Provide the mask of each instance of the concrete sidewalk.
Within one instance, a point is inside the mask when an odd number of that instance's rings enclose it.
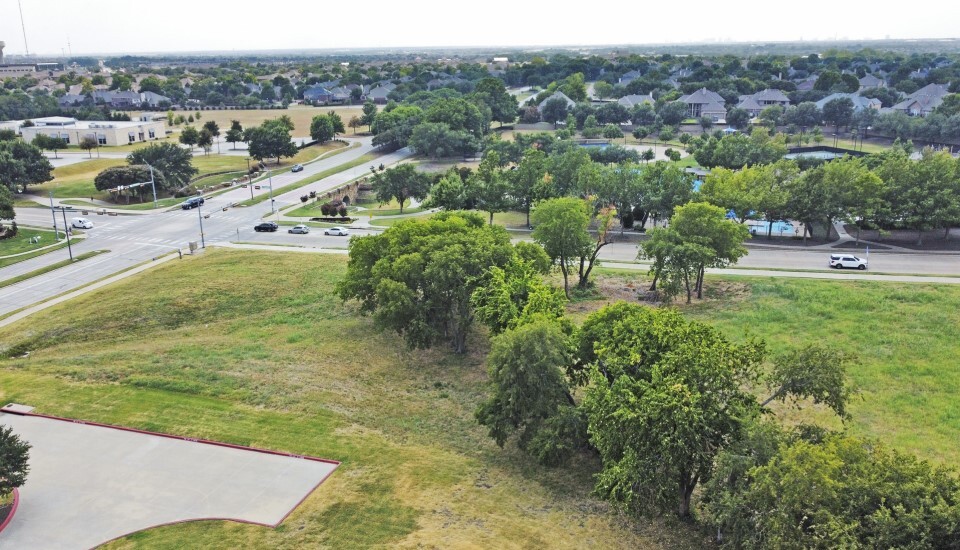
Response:
[[[87,549],[132,533],[160,525],[204,519],[225,519],[276,527],[338,466],[335,462],[204,443],[70,421],[0,412],[0,424],[9,426],[31,445],[30,475],[20,491],[21,499],[16,516],[0,537],[0,547],[15,549]]]

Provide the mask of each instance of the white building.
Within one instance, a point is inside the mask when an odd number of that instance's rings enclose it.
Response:
[[[30,142],[39,134],[44,134],[52,137],[65,139],[69,145],[77,145],[83,137],[92,137],[97,140],[100,146],[114,146],[147,141],[163,138],[167,135],[165,125],[162,120],[152,121],[81,121],[68,117],[45,117],[31,120],[35,125],[26,127],[21,126],[20,131],[25,141]]]

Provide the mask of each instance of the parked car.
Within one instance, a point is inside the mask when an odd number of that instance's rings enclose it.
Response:
[[[324,235],[344,236],[348,236],[349,232],[346,228],[340,227],[332,227],[324,231]]]
[[[288,233],[295,234],[305,234],[309,233],[310,229],[308,226],[301,224],[293,227],[288,230]]]
[[[204,197],[191,197],[181,204],[181,209],[186,210],[196,208],[204,204]]]
[[[291,168],[291,172],[299,172],[303,170],[305,168],[300,164],[296,164]]]
[[[93,223],[89,220],[85,218],[73,218],[70,225],[74,228],[85,229],[91,229],[94,227]]]
[[[830,256],[829,265],[832,268],[839,269],[848,268],[853,269],[866,270],[868,265],[867,260],[852,255],[842,254],[833,254]]]
[[[264,222],[255,226],[254,229],[257,232],[276,232],[280,226],[275,222]]]

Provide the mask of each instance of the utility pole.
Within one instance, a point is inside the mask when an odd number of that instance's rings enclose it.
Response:
[[[66,239],[68,246],[68,251],[71,263],[73,261],[72,250],[70,238],[69,228],[67,224],[66,215],[66,207],[60,206],[63,217],[63,219],[65,230]]]
[[[248,186],[250,191],[251,197],[251,201],[254,197],[253,190],[253,179],[250,170],[250,159],[249,156],[246,160],[247,164],[247,172]]]
[[[53,199],[53,191],[50,191],[49,195],[51,212],[53,220],[53,227],[55,231],[55,239],[59,242],[59,235],[57,227],[57,222],[54,208]]]
[[[271,204],[271,213],[275,213],[272,184],[272,175],[269,170],[267,170],[269,185],[269,196]]]

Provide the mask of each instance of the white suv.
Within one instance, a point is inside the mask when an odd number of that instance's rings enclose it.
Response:
[[[866,270],[868,265],[867,260],[855,256],[843,254],[831,254],[829,262],[829,267],[838,269],[849,268],[855,268],[861,270]]]

